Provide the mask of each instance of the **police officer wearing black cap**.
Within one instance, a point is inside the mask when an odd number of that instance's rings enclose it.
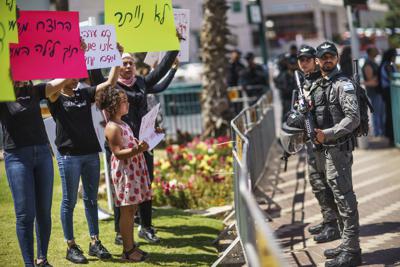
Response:
[[[309,227],[309,232],[314,235],[314,240],[319,243],[323,243],[335,240],[340,238],[340,234],[337,221],[338,211],[332,191],[328,184],[325,173],[325,157],[322,145],[313,145],[311,139],[306,143],[307,149],[307,156],[309,180],[314,194],[320,206],[323,219],[322,222],[314,226]],[[304,75],[304,81],[303,86],[305,94],[307,94],[310,100],[315,101],[315,96],[321,95],[321,88],[315,87],[311,91],[312,84],[318,79],[322,77],[315,60],[316,51],[313,47],[306,45],[302,45],[299,50],[297,56],[297,61],[300,69]]]
[[[353,160],[352,151],[354,148],[354,137],[353,132],[358,126],[360,122],[360,117],[358,103],[354,84],[351,80],[343,75],[337,68],[338,60],[338,51],[334,44],[330,42],[324,42],[317,47],[316,52],[317,63],[319,64],[322,76],[312,86],[311,90],[315,90],[317,94],[313,94],[313,107],[312,111],[315,119],[316,127],[316,143],[322,144],[324,149],[326,174],[327,182],[333,193],[335,201],[339,212],[340,218],[343,223],[342,242],[339,246],[333,249],[329,249],[324,252],[325,257],[333,260],[326,262],[325,266],[329,267],[356,266],[361,264],[361,251],[359,241],[359,219],[356,196],[353,190],[352,179],[352,166]]]

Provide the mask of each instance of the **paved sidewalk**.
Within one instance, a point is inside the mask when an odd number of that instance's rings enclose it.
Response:
[[[372,149],[367,151],[359,150],[354,151],[353,179],[354,189],[357,196],[360,218],[360,238],[363,255],[363,266],[391,266],[400,265],[400,149]],[[284,252],[290,266],[324,266],[325,258],[322,252],[328,248],[337,247],[339,241],[322,244],[316,244],[306,229],[310,226],[319,223],[322,218],[320,214],[319,207],[308,182],[306,170],[305,153],[289,158],[287,173],[280,170],[275,170],[277,184],[275,188],[268,182],[260,182],[261,190],[273,200],[275,204],[263,206],[274,219],[269,224],[275,231],[278,241]],[[269,174],[270,182],[273,175]]]

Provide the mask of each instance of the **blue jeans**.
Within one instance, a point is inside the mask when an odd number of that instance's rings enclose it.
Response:
[[[65,239],[68,240],[74,240],[73,223],[73,212],[76,204],[80,177],[82,177],[83,193],[83,197],[86,219],[88,224],[90,236],[98,236],[99,232],[98,225],[98,217],[97,198],[100,173],[100,162],[98,153],[78,156],[61,155],[57,152],[57,158],[62,184],[61,220]]]
[[[377,93],[369,93],[368,95],[371,101],[374,111],[372,114],[374,136],[384,136],[385,134],[385,123],[386,119],[385,104],[382,95]]]
[[[33,229],[35,219],[36,221],[35,226],[36,230],[37,248],[37,258],[46,258],[51,231],[51,212],[54,174],[53,169],[53,165],[50,150],[48,145],[39,145],[13,149],[5,151],[5,164],[7,177],[14,201],[14,206],[16,217],[16,230],[19,243],[25,266],[34,266]]]

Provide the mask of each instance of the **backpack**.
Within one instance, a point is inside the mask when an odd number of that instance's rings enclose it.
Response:
[[[366,89],[361,86],[359,82],[352,79],[353,82],[355,86],[356,95],[357,97],[360,114],[360,122],[359,126],[355,129],[353,133],[358,137],[365,136],[367,136],[369,131],[369,118],[368,111],[369,109],[372,114],[374,111],[372,105],[366,93]]]

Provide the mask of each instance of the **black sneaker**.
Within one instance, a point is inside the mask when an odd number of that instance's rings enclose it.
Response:
[[[150,228],[141,228],[139,232],[138,231],[138,236],[141,238],[146,240],[151,243],[160,243],[160,238],[156,236],[153,228],[149,227]]]
[[[121,246],[123,245],[123,241],[122,237],[120,233],[116,233],[116,236],[114,242],[117,245],[121,245]],[[140,244],[134,241],[134,245],[135,247],[139,247],[140,245]]]
[[[89,252],[88,252],[90,256],[94,256],[100,259],[109,259],[112,257],[111,255],[106,248],[102,245],[100,240],[96,240],[95,244],[93,246],[90,242],[89,247]]]
[[[88,262],[87,258],[83,255],[83,252],[79,246],[75,244],[76,245],[74,245],[67,249],[67,252],[66,259],[74,263],[80,264],[84,264],[88,263]]]
[[[34,266],[35,264],[35,267],[40,267],[38,266],[47,267],[54,267],[46,260],[48,259],[44,259],[43,261],[38,264],[36,259]]]
[[[122,237],[120,233],[116,233],[115,239],[114,243],[117,245],[123,245],[123,242]]]

